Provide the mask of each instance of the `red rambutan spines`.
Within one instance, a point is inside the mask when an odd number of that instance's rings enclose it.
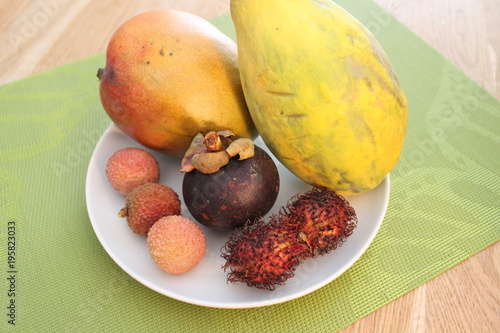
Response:
[[[266,223],[262,220],[257,221],[249,227],[244,227],[233,234],[222,249],[222,257],[227,260],[223,267],[225,271],[229,269],[228,278],[228,282],[244,282],[249,286],[253,286],[262,289],[274,290],[277,285],[283,284],[286,280],[294,275],[295,268],[300,262],[300,253],[306,249],[305,245],[298,242],[296,237],[290,236],[289,231],[284,230],[280,230],[279,225],[280,221],[277,216],[273,216],[270,222]]]
[[[295,221],[300,234],[309,247],[310,252],[304,256],[314,257],[328,253],[342,245],[345,240],[350,236],[357,225],[357,219],[356,214],[352,206],[348,203],[346,199],[332,191],[325,188],[313,188],[313,189],[301,195],[293,197],[289,202],[286,207],[287,214],[290,219]]]
[[[261,219],[235,232],[229,239],[221,250],[222,256],[226,261],[223,270],[229,270],[228,277],[228,282],[244,282],[248,285],[263,289],[274,290],[277,285],[281,285],[289,278],[293,277],[296,268],[302,260],[327,253],[339,247],[350,236],[357,225],[357,218],[354,210],[345,199],[334,192],[323,188],[315,188],[303,194],[294,196],[279,212],[271,217],[268,223]]]

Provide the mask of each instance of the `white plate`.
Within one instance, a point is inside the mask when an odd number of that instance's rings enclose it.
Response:
[[[158,268],[149,256],[146,244],[146,238],[134,234],[128,227],[124,219],[118,218],[117,213],[124,205],[124,197],[116,193],[108,182],[105,173],[105,166],[109,157],[118,149],[131,146],[144,148],[122,133],[115,125],[111,125],[105,132],[98,143],[89,164],[86,182],[86,197],[88,213],[95,232],[103,247],[111,257],[125,272],[144,285],[162,294],[181,301],[202,306],[224,308],[247,308],[267,306],[284,302],[300,297],[321,288],[335,279],[355,263],[367,249],[377,233],[384,217],[388,203],[390,189],[389,176],[375,189],[364,194],[347,198],[356,211],[358,218],[358,226],[351,237],[338,249],[321,257],[306,260],[299,266],[294,277],[288,280],[285,285],[277,287],[275,291],[261,290],[241,283],[235,284],[227,283],[226,274],[221,268],[225,261],[220,256],[220,250],[229,234],[214,231],[201,226],[205,234],[207,242],[207,253],[201,263],[192,270],[182,275],[170,275]],[[282,164],[275,160],[279,170],[281,186],[277,202],[268,215],[277,211],[292,196],[311,188],[288,171]],[[173,188],[182,200],[182,177],[179,160],[151,151],[159,162],[161,173],[160,182]],[[182,215],[194,220],[183,203]],[[255,144],[267,150],[262,140],[258,138]]]

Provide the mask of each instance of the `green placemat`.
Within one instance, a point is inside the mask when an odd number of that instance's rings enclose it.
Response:
[[[104,56],[100,55],[70,64],[0,87],[1,122],[0,129],[0,332],[15,329],[24,332],[140,332],[154,331],[177,332],[331,332],[343,328],[441,273],[500,239],[498,131],[500,123],[500,103],[374,3],[368,0],[352,2],[337,1],[371,29],[386,49],[409,99],[410,111],[408,134],[401,160],[391,175],[391,200],[381,230],[368,250],[354,266],[339,278],[312,294],[278,305],[262,308],[235,310],[206,308],[183,303],[156,293],[132,279],[111,260],[96,238],[87,215],[84,188],[87,166],[96,142],[110,122],[100,105],[96,69],[104,64]],[[229,15],[213,20],[222,30],[234,38],[234,30]]]

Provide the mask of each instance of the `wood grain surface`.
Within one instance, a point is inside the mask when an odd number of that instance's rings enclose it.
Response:
[[[0,85],[80,59],[104,52],[110,35],[124,20],[143,11],[160,8],[173,8],[187,11],[209,18],[229,12],[229,0],[153,0],[131,1],[99,0],[22,0],[14,1],[0,0]],[[500,245],[497,243],[428,282],[344,329],[342,333],[363,332],[498,332],[500,325]],[[499,100],[500,98],[500,0],[375,0]]]

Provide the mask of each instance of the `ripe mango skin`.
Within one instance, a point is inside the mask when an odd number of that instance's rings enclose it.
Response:
[[[237,60],[237,48],[235,42],[225,35],[209,22],[193,14],[172,10],[153,10],[138,15],[128,20],[118,28],[112,36],[107,47],[105,68],[99,70],[101,102],[108,115],[123,132],[145,146],[164,153],[178,157],[182,157],[196,134],[230,129],[238,137],[256,138],[257,134],[246,105],[241,85]]]
[[[342,195],[355,195],[375,188],[396,164],[401,152],[407,127],[408,109],[406,97],[384,51],[373,35],[358,21],[331,0],[231,0],[231,14],[236,30],[240,72],[243,88],[252,118],[265,143],[280,162],[299,178],[309,184],[327,187]]]

